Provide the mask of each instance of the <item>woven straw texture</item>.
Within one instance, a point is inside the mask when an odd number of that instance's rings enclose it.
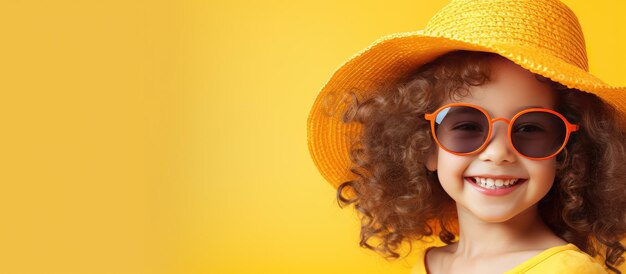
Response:
[[[456,0],[448,4],[431,19],[425,29],[413,32],[392,34],[381,38],[365,49],[355,55],[338,68],[319,94],[309,114],[307,125],[307,136],[310,154],[323,177],[335,187],[346,181],[354,179],[355,175],[350,172],[351,163],[349,153],[350,143],[362,133],[359,124],[344,124],[340,118],[348,105],[347,92],[352,91],[358,94],[361,99],[372,95],[382,83],[394,83],[422,65],[449,51],[458,50],[467,50],[491,52],[501,55],[530,71],[547,77],[568,87],[596,94],[616,106],[622,113],[626,113],[626,88],[609,86],[596,77],[589,73],[585,42],[578,19],[572,11],[558,0]]]

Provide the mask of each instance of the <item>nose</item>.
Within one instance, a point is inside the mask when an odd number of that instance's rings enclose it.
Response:
[[[486,147],[479,154],[478,158],[483,161],[490,161],[497,165],[501,165],[509,163],[514,163],[516,160],[516,156],[511,146],[507,136],[508,124],[504,121],[501,123],[496,123],[494,122],[491,135]]]

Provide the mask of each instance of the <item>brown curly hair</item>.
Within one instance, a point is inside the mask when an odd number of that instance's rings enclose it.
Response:
[[[438,147],[431,137],[429,122],[423,119],[425,113],[432,113],[447,98],[457,98],[469,95],[468,87],[481,85],[489,81],[491,58],[504,58],[492,53],[464,51],[454,51],[446,54],[422,66],[409,76],[396,83],[391,83],[379,88],[376,96],[360,101],[356,94],[351,93],[352,102],[342,116],[343,123],[357,122],[363,126],[363,133],[350,149],[351,169],[357,179],[342,183],[337,190],[337,198],[340,208],[353,203],[361,218],[360,246],[376,251],[388,259],[398,259],[400,245],[435,235],[446,244],[452,244],[458,235],[458,223],[455,203],[442,188],[435,173],[425,167],[426,156]],[[571,122],[580,125],[580,130],[572,135],[566,147],[557,157],[556,177],[551,189],[538,205],[541,217],[557,236],[575,245],[591,256],[600,256],[609,270],[620,273],[615,267],[623,263],[624,246],[620,242],[626,235],[626,128],[620,119],[623,114],[594,94],[568,88],[536,74],[538,80],[551,84],[559,97],[556,109]],[[379,240],[376,245],[369,244],[368,240]],[[353,195],[345,194],[348,188]]]

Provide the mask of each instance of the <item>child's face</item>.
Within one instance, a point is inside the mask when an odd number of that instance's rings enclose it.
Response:
[[[444,189],[456,202],[459,209],[469,212],[481,220],[488,222],[503,222],[529,209],[547,194],[553,183],[556,167],[556,157],[545,160],[530,160],[515,153],[508,140],[507,133],[508,123],[500,121],[494,123],[491,138],[485,149],[478,153],[467,156],[459,156],[438,148],[437,153],[428,158],[427,169],[438,171],[438,177]],[[457,101],[446,100],[443,104],[458,102],[470,103],[481,107],[487,111],[492,119],[501,117],[509,120],[518,112],[529,107],[555,108],[554,92],[547,84],[537,81],[534,75],[506,59],[497,59],[492,62],[490,82],[479,87],[470,87],[470,95]],[[477,175],[484,177],[505,175],[528,180],[522,183],[511,192],[502,196],[489,196],[478,191],[468,180]]]

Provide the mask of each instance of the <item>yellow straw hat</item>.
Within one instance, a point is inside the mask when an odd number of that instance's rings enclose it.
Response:
[[[424,30],[412,32],[392,34],[381,38],[351,58],[338,69],[320,92],[309,114],[307,125],[307,135],[309,150],[318,169],[325,179],[335,187],[346,181],[356,178],[350,171],[351,163],[349,156],[350,142],[361,134],[360,124],[346,124],[341,121],[341,115],[348,105],[345,97],[352,90],[362,98],[367,98],[383,83],[392,83],[405,77],[419,67],[450,51],[461,50],[492,52],[507,58],[526,69],[569,87],[592,93],[611,103],[622,113],[626,113],[626,88],[610,86],[589,73],[585,41],[577,17],[567,6],[556,0],[455,0],[448,4],[431,19]]]

